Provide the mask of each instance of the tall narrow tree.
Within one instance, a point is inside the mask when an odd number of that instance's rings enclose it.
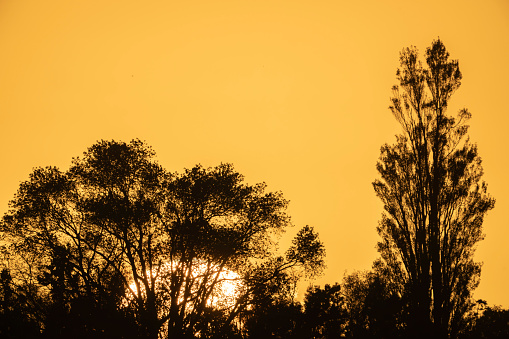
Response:
[[[475,245],[483,238],[482,223],[486,212],[494,207],[495,200],[487,193],[487,185],[481,180],[483,173],[476,145],[469,141],[467,122],[472,115],[465,109],[461,109],[456,117],[448,116],[447,111],[450,98],[460,86],[462,77],[457,60],[449,60],[449,54],[441,40],[435,40],[426,51],[426,67],[419,61],[417,48],[413,47],[404,49],[400,55],[400,67],[397,72],[398,85],[393,87],[391,111],[402,127],[402,134],[398,135],[395,145],[383,145],[377,168],[381,177],[373,183],[377,196],[383,201],[385,210],[378,231],[382,239],[379,243],[379,251],[386,264],[396,269],[401,268],[414,323],[408,326],[415,329],[428,329],[431,335],[442,337],[454,337],[461,327],[464,316],[471,304],[471,293],[479,281],[481,265],[473,260]]]

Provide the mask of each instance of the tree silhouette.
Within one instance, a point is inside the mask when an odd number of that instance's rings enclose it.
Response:
[[[302,322],[302,328],[303,338],[326,339],[340,338],[345,336],[346,330],[346,312],[344,302],[344,298],[342,295],[341,286],[337,283],[333,285],[326,284],[322,289],[318,286],[311,286],[307,289],[304,301],[304,314]]]
[[[393,277],[385,265],[380,261],[375,261],[372,271],[356,271],[344,277],[342,285],[342,294],[344,299],[346,331],[345,332],[345,337],[352,338],[403,338],[407,337],[407,327],[408,317],[407,310],[405,306],[405,295],[404,286]]]
[[[31,316],[31,307],[23,295],[17,291],[13,283],[13,280],[8,269],[3,269],[0,274],[0,337],[8,339],[23,338],[40,338],[40,323]]]
[[[441,40],[435,40],[426,51],[426,67],[419,61],[417,48],[405,48],[400,55],[400,67],[397,72],[398,86],[393,87],[391,111],[402,127],[403,133],[397,136],[395,145],[383,145],[377,168],[381,178],[373,183],[377,196],[383,201],[385,210],[378,231],[382,239],[379,244],[379,251],[387,265],[396,271],[403,272],[402,278],[409,294],[410,309],[413,321],[409,326],[421,335],[438,337],[455,336],[463,325],[464,315],[472,305],[471,292],[477,286],[480,274],[480,264],[473,262],[474,246],[483,238],[482,227],[483,218],[487,211],[494,207],[494,199],[488,195],[486,185],[481,179],[483,173],[476,145],[471,143],[467,137],[469,113],[466,109],[460,110],[456,118],[447,115],[448,103],[453,93],[459,88],[462,77],[457,60],[449,60],[449,54]]]
[[[52,167],[34,169],[29,180],[21,184],[10,210],[2,220],[1,231],[8,244],[9,265],[16,267],[15,280],[31,287],[30,294],[47,301],[51,307],[45,307],[41,317],[47,322],[46,335],[68,336],[81,329],[82,333],[100,333],[107,337],[123,337],[123,332],[111,333],[114,324],[128,330],[132,337],[139,333],[148,338],[156,338],[163,334],[175,339],[200,335],[205,338],[211,333],[234,333],[237,317],[253,304],[253,298],[261,287],[270,284],[282,274],[302,272],[317,273],[323,266],[324,248],[311,227],[306,226],[299,232],[285,255],[276,255],[275,248],[277,236],[291,225],[285,210],[288,203],[279,192],[265,192],[265,184],[247,185],[230,164],[223,164],[213,168],[194,167],[181,174],[167,172],[155,160],[155,152],[140,140],[128,142],[102,141],[91,146],[81,158],[75,158],[70,169],[64,172]],[[238,286],[235,297],[222,295],[221,285],[236,282]],[[131,329],[126,323],[136,323],[136,329]]]
[[[257,272],[252,275],[255,280],[251,280],[250,283],[253,295],[253,302],[250,308],[243,314],[244,322],[244,333],[247,338],[265,338],[269,337],[288,338],[294,338],[299,334],[300,326],[300,322],[302,318],[301,305],[295,300],[296,292],[297,277],[289,272],[273,269],[283,264],[283,258],[278,258],[259,267]],[[269,276],[275,274],[274,278],[268,279]]]
[[[471,319],[471,327],[459,338],[466,339],[483,338],[498,339],[509,337],[509,310],[501,308],[500,306],[492,306],[494,307],[487,306],[485,300],[477,300],[477,306],[478,306]]]

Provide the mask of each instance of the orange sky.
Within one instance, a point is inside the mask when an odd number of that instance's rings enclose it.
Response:
[[[454,58],[459,59],[464,83],[451,102],[452,113],[466,106],[472,113],[470,137],[479,147],[490,192],[498,201],[484,222],[486,239],[480,244],[475,258],[484,262],[481,284],[474,296],[509,308],[507,288],[509,277],[509,184],[507,170],[509,163],[509,105],[508,94],[509,64],[509,1],[222,1],[2,0],[0,4],[0,189],[0,212],[5,211],[20,182],[27,179],[33,167],[54,165],[67,170],[72,157],[79,155],[99,139],[129,140],[138,137],[153,146],[163,167],[174,172],[198,163],[208,166],[231,161],[250,183],[266,181],[270,190],[281,190],[291,202],[289,211],[296,226],[313,225],[326,245],[328,268],[319,282],[334,283],[355,269],[368,269],[377,255],[375,248],[378,238],[376,227],[383,209],[370,184],[377,177],[375,166],[382,143],[393,142],[400,129],[388,109],[391,86],[396,83],[395,74],[400,49],[414,44],[423,52],[439,35]]]

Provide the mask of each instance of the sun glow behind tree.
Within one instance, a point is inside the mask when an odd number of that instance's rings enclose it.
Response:
[[[147,272],[155,282],[155,288],[157,293],[161,295],[169,295],[171,287],[171,278],[177,279],[182,278],[187,279],[191,283],[190,287],[182,286],[176,302],[179,304],[185,304],[189,311],[193,311],[193,304],[196,299],[195,295],[200,294],[209,295],[205,299],[207,308],[208,307],[220,310],[225,310],[233,307],[245,288],[240,275],[226,268],[210,263],[197,261],[188,268],[182,271],[185,273],[185,277],[180,277],[175,273],[182,265],[176,262],[162,264],[155,272]],[[133,279],[126,292],[125,306],[139,298],[146,298],[146,291],[142,284],[136,284]],[[169,309],[170,298],[165,302],[167,302]]]

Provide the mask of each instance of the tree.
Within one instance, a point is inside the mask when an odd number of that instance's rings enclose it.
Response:
[[[326,284],[322,289],[318,286],[311,286],[307,289],[304,301],[303,330],[304,338],[314,338],[312,339],[326,338],[331,339],[344,337],[346,325],[346,319],[344,299],[341,293],[341,286],[337,283],[333,285]]]
[[[342,285],[342,293],[344,300],[346,327],[346,331],[345,336],[349,338],[403,338],[407,337],[406,326],[408,319],[408,315],[405,306],[405,295],[404,286],[394,278],[391,271],[380,261],[375,261],[371,271],[356,271],[344,277]]]
[[[488,338],[492,339],[505,338],[509,337],[509,310],[501,308],[500,306],[488,306],[484,300],[478,300],[476,310],[472,315],[472,327],[461,336],[462,339],[469,339]]]
[[[398,85],[393,87],[391,111],[402,127],[402,134],[398,135],[395,144],[382,146],[377,169],[381,177],[373,183],[376,194],[383,202],[385,211],[377,229],[381,237],[378,249],[387,265],[397,270],[402,268],[402,278],[409,294],[410,309],[415,323],[409,325],[414,329],[430,329],[430,335],[437,337],[455,336],[462,326],[465,314],[472,305],[471,292],[478,284],[481,265],[473,261],[475,246],[483,238],[482,225],[486,212],[494,207],[494,200],[487,192],[487,186],[481,179],[483,173],[476,146],[467,138],[468,122],[471,115],[466,109],[460,110],[456,118],[447,115],[450,98],[460,85],[462,77],[457,60],[449,60],[449,54],[441,40],[435,40],[426,51],[426,67],[419,61],[417,48],[413,47],[404,49],[400,55],[400,67],[397,72]]]
[[[253,301],[250,308],[241,316],[245,319],[243,328],[244,330],[244,337],[251,338],[301,338],[302,323],[303,317],[301,304],[296,301],[298,276],[288,271],[274,268],[281,267],[284,263],[284,259],[280,257],[275,260],[270,261],[257,268],[258,272],[252,275],[254,280],[249,281],[253,295]],[[271,275],[274,278],[268,279]]]
[[[82,157],[73,159],[71,168],[65,173],[53,167],[35,169],[28,180],[22,184],[0,226],[9,247],[9,264],[17,267],[13,279],[32,286],[31,291],[54,307],[44,308],[43,317],[47,322],[53,314],[64,314],[69,321],[82,321],[83,327],[110,337],[122,337],[119,333],[108,333],[110,326],[93,315],[108,314],[119,324],[134,322],[138,332],[149,338],[165,335],[172,338],[206,337],[212,332],[235,331],[234,320],[252,304],[256,290],[276,279],[280,274],[293,271],[319,272],[323,265],[324,248],[311,227],[303,227],[285,255],[276,255],[275,240],[291,223],[285,211],[287,203],[280,192],[265,192],[265,184],[247,185],[230,164],[222,164],[214,168],[204,168],[199,165],[180,174],[167,172],[155,160],[155,152],[140,140],[128,142],[102,141],[91,146]],[[227,300],[220,286],[229,283],[237,283],[236,295]]]
[[[246,320],[244,325],[245,337],[255,339],[260,338],[301,338],[301,323],[303,318],[301,304],[295,301],[295,280],[289,275],[281,272],[277,278],[269,284],[262,284],[263,288],[258,288],[254,290],[254,302],[252,307],[245,315]]]
[[[20,338],[40,338],[40,325],[37,320],[30,317],[30,307],[24,299],[22,293],[21,295],[14,289],[12,278],[8,269],[3,269],[0,274],[0,337],[8,339]]]

